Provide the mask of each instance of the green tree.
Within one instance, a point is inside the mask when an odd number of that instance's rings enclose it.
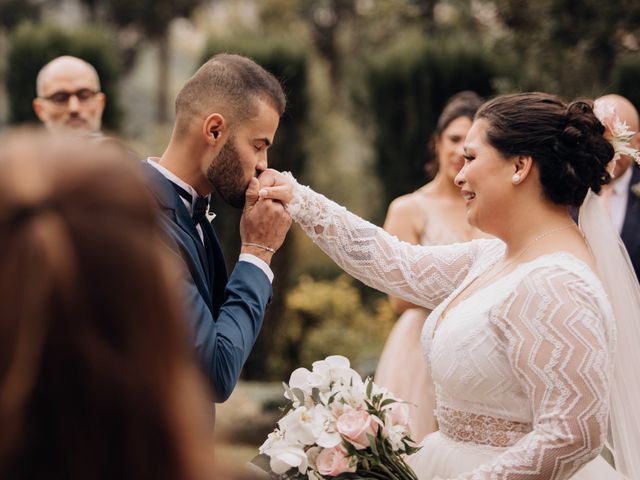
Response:
[[[83,4],[87,6],[93,19],[107,21],[119,27],[132,27],[139,33],[140,37],[151,40],[157,47],[158,60],[156,102],[156,117],[159,124],[167,123],[169,107],[169,70],[170,52],[169,27],[172,20],[182,17],[189,17],[193,12],[205,0],[80,0]]]
[[[372,307],[365,304],[354,279],[344,274],[333,280],[314,280],[307,276],[302,276],[297,284],[286,295],[286,321],[279,324],[280,328],[272,346],[280,354],[267,357],[273,371],[282,372],[281,377],[287,375],[297,367],[311,365],[314,361],[322,359],[329,355],[338,354],[349,357],[354,365],[365,374],[372,374],[375,369],[376,360],[396,317],[387,299],[379,299]]]
[[[41,3],[34,0],[0,0],[0,27],[10,31],[23,21],[28,20],[34,21],[40,19],[41,9]]]
[[[525,90],[540,89],[556,93],[571,98],[582,95],[597,96],[607,88],[617,56],[633,49],[637,51],[640,29],[640,2],[633,0],[611,0],[604,3],[599,0],[541,0],[534,2],[524,2],[520,0],[495,0],[495,21],[492,27],[498,33],[493,36],[493,45],[504,60],[518,76],[517,86]]]
[[[384,51],[380,52],[370,61],[368,75],[369,107],[373,113],[375,125],[376,165],[385,190],[385,204],[400,195],[412,191],[428,180],[424,168],[427,155],[427,143],[437,123],[437,119],[444,104],[451,95],[463,90],[473,90],[483,97],[490,94],[496,73],[492,63],[485,52],[474,43],[461,39],[416,37],[411,35],[401,39]]]
[[[612,73],[611,87],[610,92],[617,93],[626,97],[640,110],[640,53],[636,53],[632,55],[621,57],[616,64]]]
[[[371,2],[365,2],[354,0],[263,0],[259,3],[261,17],[265,31],[280,31],[284,28],[296,35],[307,40],[313,48],[314,54],[327,63],[333,96],[330,101],[335,108],[342,109],[348,108],[350,83],[357,83],[361,78],[359,67],[364,56],[381,48],[400,31],[416,27],[421,31],[428,31],[433,25],[434,8],[438,0],[378,0]]]

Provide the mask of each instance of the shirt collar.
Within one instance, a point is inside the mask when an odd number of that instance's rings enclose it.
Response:
[[[156,169],[168,180],[174,183],[185,190],[191,195],[192,199],[190,205],[185,199],[184,203],[188,210],[190,215],[192,214],[194,209],[195,203],[199,195],[193,187],[181,179],[172,172],[167,169],[158,163],[158,157],[148,157],[146,161],[147,163]]]

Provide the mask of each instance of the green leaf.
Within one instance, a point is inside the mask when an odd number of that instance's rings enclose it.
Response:
[[[254,457],[250,462],[266,472],[271,473],[272,473],[272,471],[270,467],[270,458],[268,455],[264,454],[258,454],[258,455]]]
[[[294,397],[295,398],[288,384],[284,382],[282,382],[283,387],[285,391],[285,392],[289,398],[288,399],[289,401],[293,401]]]
[[[279,408],[282,413],[282,416],[284,416],[290,411],[294,409],[293,404],[290,402],[289,402],[284,406]]]
[[[343,439],[342,443],[348,455],[358,455],[358,451],[352,444],[347,441]]]
[[[404,448],[405,452],[407,455],[411,455],[415,453],[420,450],[421,450],[422,446],[419,445],[409,438],[405,438],[403,441]]]
[[[296,399],[297,398],[301,404],[304,404],[305,402],[305,397],[304,393],[301,389],[297,388],[295,388],[291,390]]]
[[[380,405],[380,408],[384,408],[386,406],[394,403],[398,403],[397,399],[389,398],[384,400],[383,400]]]
[[[376,444],[377,443],[375,437],[368,433],[366,434],[367,438],[370,444],[371,449],[376,456],[379,456],[379,452],[378,448]]]
[[[373,383],[373,382],[370,377],[367,378],[366,395],[369,399],[370,398],[372,393]]]
[[[416,447],[405,444],[405,451],[407,455],[412,455],[420,450],[423,447],[419,446]]]
[[[322,402],[320,396],[320,391],[317,387],[313,387],[312,390],[311,396],[315,403],[318,404],[322,404]]]

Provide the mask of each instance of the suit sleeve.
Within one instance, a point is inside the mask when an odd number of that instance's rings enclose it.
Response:
[[[213,389],[217,402],[224,402],[231,394],[239,378],[241,370],[254,345],[262,325],[264,315],[272,293],[271,283],[263,271],[254,265],[247,262],[238,262],[229,279],[225,291],[225,300],[222,305],[217,319],[214,319],[208,306],[203,299],[188,269],[183,269],[184,302],[194,341],[196,352]]]

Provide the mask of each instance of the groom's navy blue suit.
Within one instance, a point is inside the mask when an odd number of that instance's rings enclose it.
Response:
[[[628,197],[623,226],[621,233],[621,237],[630,257],[637,277],[640,279],[640,199],[632,190],[632,186],[640,182],[640,169],[634,163],[631,166],[633,172],[629,186]]]
[[[171,247],[182,259],[186,267],[182,287],[185,297],[186,315],[192,331],[197,354],[214,390],[217,401],[222,402],[228,398],[236,384],[243,366],[254,344],[261,327],[265,311],[271,297],[271,282],[261,269],[249,262],[239,261],[228,279],[220,244],[211,225],[205,217],[199,224],[203,231],[205,246],[201,240],[195,224],[172,183],[153,167],[147,164],[143,164],[152,191],[160,206],[164,227],[172,242]]]

